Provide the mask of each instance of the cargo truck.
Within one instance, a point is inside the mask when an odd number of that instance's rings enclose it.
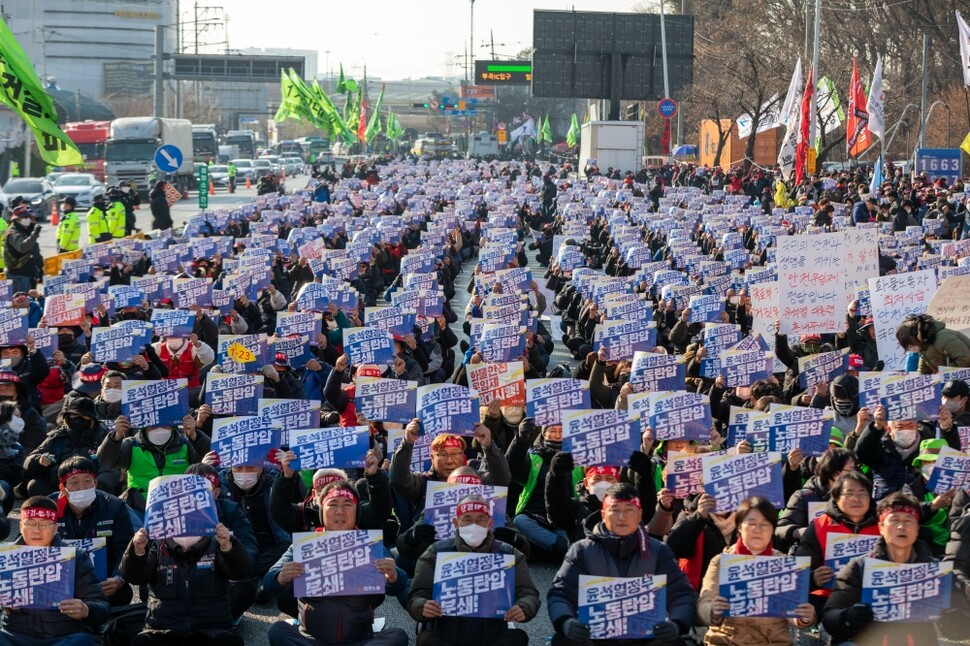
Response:
[[[110,121],[93,121],[89,120],[82,122],[66,122],[63,129],[67,135],[78,147],[84,159],[84,166],[73,166],[65,167],[64,171],[91,172],[101,181],[105,181],[105,145],[108,138]]]
[[[168,179],[185,197],[193,180],[194,168],[192,125],[189,120],[152,117],[129,117],[112,120],[107,145],[106,169],[107,181],[110,185],[125,184],[134,184],[142,197],[146,199],[152,179]],[[180,168],[172,173],[167,173],[155,168],[154,159],[155,152],[161,145],[174,145],[181,151],[183,158]]]
[[[644,137],[644,123],[640,121],[592,121],[581,125],[579,169],[583,169],[592,160],[604,171],[610,167],[618,169],[623,173],[630,171],[636,173],[641,168]]]

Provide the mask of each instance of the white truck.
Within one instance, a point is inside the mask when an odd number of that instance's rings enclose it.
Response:
[[[609,168],[619,169],[621,174],[630,171],[635,173],[641,168],[644,137],[644,123],[640,121],[593,121],[582,125],[579,166],[579,170],[585,169],[590,160],[595,160],[596,166],[604,172]]]
[[[194,176],[192,123],[188,120],[153,117],[129,117],[113,120],[110,125],[106,156],[106,177],[109,185],[134,183],[141,196],[146,199],[152,178],[169,180],[185,196]],[[154,167],[154,155],[158,147],[167,144],[175,145],[181,151],[183,158],[180,168],[173,173],[164,173]]]
[[[496,158],[499,154],[498,136],[484,131],[472,136],[468,147],[467,158],[482,158],[492,156]]]
[[[230,160],[239,158],[239,148],[235,145],[218,145],[218,154],[217,163],[222,164],[227,164]]]

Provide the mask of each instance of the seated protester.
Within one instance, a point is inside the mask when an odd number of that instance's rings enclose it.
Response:
[[[866,557],[856,557],[837,574],[833,590],[823,610],[822,624],[835,643],[850,641],[861,646],[895,644],[917,644],[921,646],[934,646],[939,643],[933,622],[875,622],[871,606],[861,601]],[[928,546],[918,538],[921,511],[919,502],[907,493],[895,492],[880,501],[876,509],[881,537],[868,557],[900,564],[913,563],[927,563],[935,561]]]
[[[802,538],[812,520],[809,513],[810,503],[821,503],[829,500],[832,487],[841,475],[855,471],[857,462],[854,452],[843,448],[829,448],[819,459],[815,468],[815,474],[805,483],[804,487],[791,496],[777,523],[775,533],[776,547],[786,550]]]
[[[57,504],[58,532],[62,539],[78,540],[102,537],[106,539],[107,579],[101,583],[103,593],[113,607],[129,605],[133,596],[133,591],[120,574],[121,559],[134,533],[131,513],[126,505],[117,497],[96,488],[97,466],[91,459],[80,456],[72,456],[60,463],[57,472],[60,483],[58,492],[50,496]]]
[[[74,598],[60,601],[57,608],[48,609],[4,608],[0,624],[0,643],[21,645],[44,644],[55,644],[67,646],[95,646],[94,635],[110,617],[110,607],[102,592],[102,587],[95,574],[92,562],[85,552],[79,551],[74,561]],[[41,496],[35,496],[26,500],[21,508],[20,535],[13,544],[33,547],[67,547],[57,532],[57,507],[54,501]]]
[[[937,372],[940,366],[960,367],[970,367],[970,339],[960,331],[948,328],[944,322],[936,320],[929,314],[910,314],[897,326],[896,335],[898,343],[904,350],[919,353],[918,370],[924,374],[932,374]]]
[[[855,448],[859,461],[871,468],[875,490],[874,499],[879,500],[908,486],[911,493],[919,499],[923,499],[925,488],[919,470],[913,466],[913,461],[917,455],[921,439],[932,439],[933,433],[925,427],[921,430],[916,420],[886,420],[886,408],[880,404],[873,412],[872,420],[861,433]]]
[[[80,359],[87,351],[87,344],[83,338],[86,334],[81,327],[71,327],[66,326],[58,328],[58,342],[57,349],[62,352],[67,362],[77,367],[80,363]]]
[[[191,401],[196,396],[201,388],[200,370],[213,363],[216,355],[211,347],[199,340],[198,336],[193,334],[188,338],[174,337],[163,339],[151,345],[168,372],[166,378],[170,379],[187,378]]]
[[[135,585],[148,585],[148,608],[144,628],[131,642],[131,646],[148,646],[177,644],[209,644],[217,646],[243,646],[243,638],[231,631],[232,621],[229,592],[230,581],[246,578],[250,571],[250,556],[242,544],[221,521],[216,526],[215,536],[198,537],[194,536],[150,540],[145,529],[141,528],[136,532],[122,559],[121,572],[125,579]]]
[[[837,574],[833,569],[825,565],[824,559],[829,535],[835,534],[879,535],[879,530],[872,493],[872,483],[867,477],[854,470],[845,472],[835,480],[825,511],[822,515],[810,521],[794,552],[795,556],[808,556],[812,559],[811,600],[819,616],[831,592],[830,584]]]
[[[40,394],[38,387],[49,374],[49,369],[46,357],[41,353],[35,350],[29,350],[27,345],[13,345],[0,347],[0,358],[9,369],[16,373],[24,387],[29,403],[40,412]]]
[[[305,646],[351,644],[355,646],[406,646],[409,638],[403,629],[387,627],[375,634],[372,627],[375,608],[384,603],[385,595],[400,596],[408,589],[407,575],[396,566],[389,552],[384,548],[384,557],[374,562],[374,567],[384,574],[386,583],[384,592],[380,594],[349,596],[332,596],[297,599],[299,622],[297,626],[285,621],[276,621],[267,633],[270,646]],[[350,531],[356,529],[358,498],[353,486],[345,481],[335,481],[325,486],[319,495],[320,527],[317,531]],[[263,577],[263,589],[272,596],[294,597],[293,580],[304,574],[304,565],[294,562],[293,546],[290,547]]]
[[[461,436],[444,433],[437,435],[431,443],[431,455],[432,467],[430,471],[422,473],[410,472],[412,452],[420,431],[420,420],[414,419],[406,426],[404,438],[391,457],[389,474],[392,490],[396,496],[395,504],[402,531],[406,530],[423,511],[426,488],[429,480],[446,481],[450,473],[467,462],[465,441]],[[483,424],[477,424],[474,437],[483,448],[484,458],[476,470],[481,474],[483,484],[497,486],[508,486],[510,479],[508,463],[505,456],[491,439],[490,431]]]
[[[24,427],[19,435],[19,442],[22,448],[23,455],[27,455],[35,449],[45,440],[49,426],[37,410],[31,405],[24,386],[21,382],[19,377],[12,369],[0,367],[0,402],[9,402],[15,404],[24,423]]]
[[[121,414],[122,382],[125,376],[120,371],[108,370],[101,378],[101,388],[100,393],[94,399],[97,416],[99,421],[115,421]]]
[[[716,499],[706,493],[696,496],[692,496],[685,500],[683,508],[666,538],[666,543],[680,562],[680,567],[686,574],[690,585],[699,591],[705,575],[713,558],[735,543],[738,537],[735,512],[716,513]]]
[[[663,543],[649,536],[642,524],[642,510],[638,494],[630,484],[620,483],[608,489],[600,514],[593,513],[586,522],[586,537],[570,547],[547,595],[549,615],[555,629],[553,646],[577,646],[590,643],[609,644],[608,640],[590,641],[590,627],[578,620],[579,576],[584,575],[637,577],[662,574],[667,575],[666,609],[668,619],[653,626],[653,638],[623,640],[630,646],[640,646],[653,643],[685,644],[684,638],[693,624],[698,598],[669,548]]]
[[[383,371],[375,365],[369,364],[358,366],[352,380],[349,372],[350,364],[348,355],[342,354],[336,361],[331,371],[327,374],[323,392],[326,404],[340,415],[340,426],[358,426],[357,413],[354,403],[356,379],[364,377],[379,377],[383,376]],[[308,370],[312,370],[311,364],[315,362],[312,360],[307,366]],[[315,398],[307,396],[311,399]]]
[[[416,566],[406,608],[411,617],[423,624],[423,629],[418,633],[417,646],[450,646],[456,644],[471,646],[525,646],[529,643],[528,634],[520,628],[509,628],[508,622],[524,623],[531,620],[538,612],[541,603],[538,591],[530,576],[525,556],[511,546],[495,539],[492,530],[494,526],[488,501],[480,495],[470,495],[459,501],[453,523],[457,532],[457,537],[436,542],[423,553]],[[444,616],[441,605],[433,599],[433,579],[438,555],[455,552],[507,554],[515,556],[514,589],[514,603],[503,617],[492,619]]]
[[[168,377],[167,367],[161,361],[151,345],[146,345],[143,351],[132,358],[123,362],[109,362],[105,364],[109,371],[117,371],[122,373],[126,380],[159,380]],[[90,354],[85,356],[90,358]]]
[[[114,431],[106,436],[97,450],[97,457],[104,468],[125,469],[127,476],[124,493],[121,497],[141,518],[144,513],[149,480],[162,475],[184,474],[190,465],[198,462],[211,448],[211,441],[208,435],[197,429],[198,421],[190,415],[183,417],[181,433],[172,426],[145,427],[128,436],[131,427],[128,419],[123,416],[117,418]]]
[[[853,449],[859,436],[868,422],[869,409],[861,410],[859,404],[859,389],[858,378],[849,374],[843,374],[833,379],[830,385],[830,406],[834,410],[833,433],[836,428],[843,433],[845,448]]]
[[[949,445],[945,439],[929,439],[921,442],[918,454],[913,460],[913,466],[919,470],[921,474],[925,492],[921,504],[922,512],[920,533],[919,538],[929,545],[935,557],[942,558],[950,535],[948,516],[951,504],[960,489],[957,487],[938,495],[933,492],[926,487],[932,471],[941,450]]]
[[[215,468],[205,461],[216,455],[210,452],[202,462],[194,464],[186,469],[186,474],[199,475],[207,479],[213,488],[216,504],[218,521],[226,526],[234,537],[238,539],[249,554],[250,562],[254,562],[259,554],[259,545],[251,523],[241,505],[222,496],[222,483]],[[234,618],[239,618],[252,604],[257,595],[258,581],[248,578],[231,581],[229,591],[231,613]]]
[[[697,608],[697,617],[700,623],[709,627],[704,636],[705,644],[724,646],[739,646],[756,643],[781,645],[794,643],[789,628],[789,619],[769,617],[725,617],[730,607],[729,600],[720,595],[719,579],[721,555],[716,555],[712,561],[705,575]],[[780,556],[784,554],[772,548],[772,536],[777,517],[777,511],[766,499],[756,496],[742,500],[735,512],[739,529],[739,540],[724,553],[760,556]],[[816,611],[812,604],[805,602],[788,609],[794,613],[791,623],[798,628],[808,628],[816,623]]]
[[[348,475],[344,470],[335,468],[319,469],[313,474],[311,491],[304,496],[303,480],[299,476],[299,471],[293,470],[290,465],[298,459],[294,451],[287,451],[280,457],[281,475],[273,480],[269,501],[270,518],[288,533],[313,531],[320,527],[320,512],[316,504],[316,499],[323,488],[332,482],[348,481]],[[391,490],[387,475],[380,467],[379,453],[369,450],[365,457],[364,478],[356,483],[356,489],[366,488],[367,500],[360,500],[357,509],[356,526],[361,529],[384,529],[392,509]]]
[[[40,402],[42,413],[45,419],[54,423],[65,402],[65,396],[71,388],[73,375],[76,369],[76,365],[67,360],[62,350],[54,350],[48,374],[44,380],[38,384],[37,388],[40,392]],[[71,335],[70,329],[66,328]]]
[[[502,406],[500,400],[496,399],[489,403],[487,407],[483,409],[482,423],[490,429],[493,441],[497,443],[500,450],[506,452],[524,416],[524,406]]]
[[[58,490],[59,480],[57,473],[59,465],[67,459],[73,456],[92,458],[96,455],[98,447],[106,436],[106,431],[97,419],[95,407],[93,401],[87,397],[79,396],[69,401],[61,416],[61,424],[50,431],[45,440],[24,460],[24,482],[21,489],[29,495],[49,495]],[[101,464],[98,470],[98,486],[105,491],[115,492],[120,476],[118,471]]]
[[[963,426],[970,426],[970,411],[968,411],[968,402],[970,402],[970,386],[963,380],[954,379],[946,382],[941,389],[942,397],[942,402],[937,423],[940,433],[940,437],[946,440],[949,446],[957,450],[961,450],[960,438],[957,429]]]

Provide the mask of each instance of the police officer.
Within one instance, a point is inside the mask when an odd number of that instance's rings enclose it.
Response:
[[[94,197],[92,205],[87,214],[88,238],[88,244],[95,244],[101,242],[110,241],[112,237],[107,218],[108,202],[107,198],[103,193]]]
[[[61,217],[56,234],[58,253],[62,253],[74,251],[79,248],[80,232],[80,219],[75,211],[77,203],[75,198],[71,196],[67,196],[62,200],[61,207]]]
[[[229,187],[229,192],[233,194],[235,190],[237,169],[234,163],[230,161],[227,168]]]
[[[108,230],[114,240],[125,236],[125,229],[127,214],[124,202],[124,194],[121,189],[115,187],[111,187],[108,192],[110,204],[106,213],[106,221],[108,226]]]

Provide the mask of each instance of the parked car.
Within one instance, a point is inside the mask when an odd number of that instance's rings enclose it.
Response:
[[[66,173],[59,176],[53,185],[53,189],[60,201],[69,196],[75,199],[78,207],[90,208],[95,197],[107,193],[104,184],[98,180],[95,175],[88,173]]]
[[[253,165],[253,160],[247,159],[235,159],[230,162],[236,167],[237,175],[236,173],[237,184],[244,184],[246,179],[248,178],[252,181],[256,180],[255,173],[255,169]]]
[[[264,175],[273,174],[275,171],[271,162],[265,158],[260,158],[253,161],[253,179],[258,179]]]
[[[304,163],[301,157],[285,157],[281,158],[281,162],[285,168],[288,175],[293,175],[302,174],[304,169]]]
[[[10,180],[3,187],[0,197],[5,212],[9,212],[10,201],[19,196],[23,198],[29,205],[32,212],[39,221],[47,221],[58,199],[49,180],[42,178],[15,178]]]

